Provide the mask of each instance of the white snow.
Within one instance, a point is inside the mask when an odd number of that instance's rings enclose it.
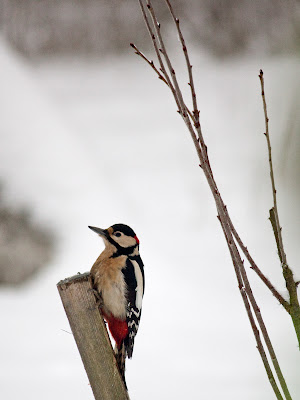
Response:
[[[198,163],[192,143],[167,90],[148,67],[132,54],[125,57],[83,61],[57,60],[30,67],[4,43],[0,42],[1,76],[0,98],[2,114],[0,123],[1,141],[0,151],[1,177],[5,184],[7,201],[17,206],[31,206],[35,218],[55,231],[59,239],[52,262],[35,280],[19,289],[1,288],[2,320],[0,351],[0,397],[6,400],[94,399],[56,288],[56,283],[65,277],[89,270],[104,245],[88,228],[88,224],[105,227],[118,222],[129,224],[136,232],[141,242],[140,249],[145,266],[146,284],[142,318],[132,360],[127,362],[127,379],[131,399],[173,399],[246,400],[274,398],[255,344],[237,287],[236,281],[208,187]],[[271,230],[267,219],[271,201],[263,116],[258,77],[259,68],[264,68],[275,161],[280,159],[282,138],[288,122],[287,114],[293,94],[298,90],[299,61],[292,57],[265,59],[237,59],[222,63],[193,48],[191,52],[201,112],[201,120],[217,182],[237,228],[260,266],[284,294],[284,287]],[[295,397],[300,394],[296,367],[299,363],[299,353],[291,321],[248,267],[250,278],[290,390]],[[290,192],[285,180],[278,173],[278,185],[281,219],[290,265],[296,269],[298,236]]]

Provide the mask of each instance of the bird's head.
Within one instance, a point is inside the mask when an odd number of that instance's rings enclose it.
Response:
[[[115,224],[110,227],[106,229],[102,229],[97,227],[89,226],[89,228],[98,234],[104,241],[106,247],[113,245],[116,249],[116,250],[122,254],[130,254],[134,252],[135,248],[138,248],[139,241],[133,229],[128,226],[124,224]]]

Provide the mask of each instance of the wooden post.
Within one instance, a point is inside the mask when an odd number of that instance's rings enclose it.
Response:
[[[114,354],[108,334],[102,317],[97,306],[94,294],[91,290],[91,284],[88,273],[74,276],[61,281],[57,285],[58,290],[66,313],[79,351],[95,398],[95,400],[129,400],[129,396],[119,372]]]

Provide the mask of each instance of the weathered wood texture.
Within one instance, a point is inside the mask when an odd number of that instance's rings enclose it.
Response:
[[[57,287],[75,339],[78,348],[96,400],[129,400],[128,394],[118,370],[115,358],[108,334],[102,317],[98,309],[94,295],[91,290],[91,284],[89,278],[89,273],[84,273],[68,278],[58,283]]]

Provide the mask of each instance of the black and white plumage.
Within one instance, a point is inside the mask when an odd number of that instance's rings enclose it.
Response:
[[[101,309],[103,315],[108,324],[109,329],[116,343],[115,351],[117,360],[121,374],[125,383],[125,357],[132,358],[135,337],[138,330],[141,314],[145,283],[143,262],[139,254],[139,241],[135,233],[129,226],[122,224],[115,224],[105,230],[90,226],[89,228],[96,232],[104,241],[105,248],[94,264],[91,270],[91,275],[95,289],[101,297],[102,302]]]
[[[128,299],[126,318],[128,329],[128,335],[125,341],[125,346],[128,358],[131,358],[133,350],[134,344],[134,340],[137,333],[141,316],[142,304],[142,300],[144,292],[144,281],[145,283],[143,263],[139,255],[134,256],[128,256],[126,263],[126,268],[122,270],[124,275],[127,288],[127,301]]]

